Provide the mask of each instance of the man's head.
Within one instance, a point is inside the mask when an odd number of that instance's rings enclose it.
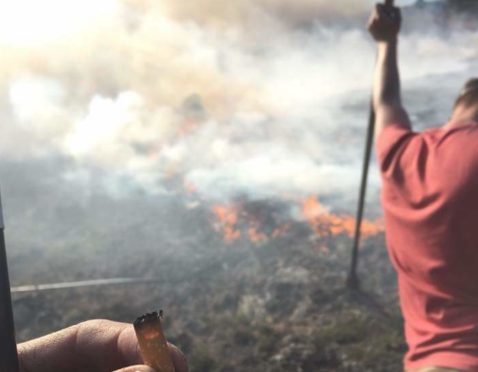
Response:
[[[455,102],[453,112],[453,118],[457,119],[466,120],[478,120],[478,78],[473,78],[468,81],[463,88]]]

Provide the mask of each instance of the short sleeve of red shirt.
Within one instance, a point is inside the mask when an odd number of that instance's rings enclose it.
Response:
[[[387,174],[391,175],[396,168],[403,165],[401,159],[411,141],[417,134],[413,132],[406,126],[399,124],[390,124],[384,128],[378,137],[376,147],[377,157],[382,175],[386,176]]]

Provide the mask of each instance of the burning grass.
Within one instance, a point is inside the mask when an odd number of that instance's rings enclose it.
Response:
[[[234,208],[218,207],[204,206],[190,209],[183,203],[174,204],[174,215],[165,212],[165,219],[158,219],[154,203],[145,202],[141,211],[144,218],[129,226],[111,240],[105,239],[113,234],[86,234],[93,224],[78,233],[83,249],[71,249],[80,245],[71,234],[63,252],[58,254],[59,246],[45,247],[44,257],[50,257],[50,264],[61,269],[57,271],[46,269],[50,278],[55,273],[62,279],[81,279],[81,275],[111,277],[115,275],[157,277],[162,286],[147,284],[137,287],[111,287],[44,293],[31,296],[21,295],[16,297],[14,303],[19,339],[24,340],[89,318],[106,318],[130,322],[141,312],[162,307],[170,315],[164,323],[169,340],[179,345],[189,357],[193,371],[223,372],[340,371],[375,371],[377,366],[383,366],[382,370],[400,370],[403,347],[400,318],[396,301],[394,275],[388,263],[382,234],[368,235],[361,252],[361,278],[369,296],[351,296],[344,288],[351,243],[349,235],[340,230],[320,235],[305,221],[287,219],[287,207],[274,201],[245,201]],[[18,274],[23,272],[23,282],[41,280],[42,272],[32,273],[28,256],[22,256],[22,260],[12,256],[12,270]],[[132,231],[155,237],[161,232],[172,234],[144,245]],[[242,235],[224,244],[224,224]],[[176,231],[169,224],[174,217],[190,228]],[[115,261],[107,260],[96,266],[98,246],[102,246],[101,257],[116,257]],[[50,255],[47,249],[55,249],[56,255]],[[71,273],[77,273],[78,277],[70,278]],[[24,272],[18,265],[25,265]]]
[[[265,208],[258,213],[256,208],[251,208],[251,203],[240,201],[227,204],[216,204],[212,206],[212,213],[215,219],[213,228],[222,235],[225,243],[231,244],[241,239],[245,239],[253,245],[260,245],[272,239],[279,238],[285,234],[290,227],[290,222],[284,219],[284,211],[278,212],[266,204],[261,207]],[[306,221],[312,231],[320,238],[328,238],[343,235],[350,237],[354,237],[356,221],[355,217],[345,214],[337,214],[330,212],[314,195],[295,203],[300,209],[300,218]],[[362,224],[362,236],[365,238],[380,234],[384,231],[383,221],[379,220],[374,221],[365,219]],[[264,217],[264,210],[269,211],[268,217]]]

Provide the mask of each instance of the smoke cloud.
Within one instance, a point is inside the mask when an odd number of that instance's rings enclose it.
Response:
[[[151,193],[162,192],[170,178],[180,178],[206,199],[226,199],[239,194],[253,197],[302,197],[312,194],[347,204],[355,199],[361,168],[361,160],[375,51],[373,44],[363,28],[370,5],[369,1],[266,0],[262,1],[240,0],[231,2],[204,0],[191,2],[177,1],[120,0],[85,1],[71,9],[70,2],[48,1],[43,6],[35,5],[36,17],[32,18],[22,9],[31,3],[25,0],[4,13],[2,20],[19,14],[21,21],[7,29],[0,27],[0,43],[5,57],[0,62],[0,156],[5,159],[28,161],[61,156],[74,161],[68,176],[99,168],[114,178],[128,179]],[[411,29],[402,37],[401,50],[404,84],[409,90],[409,104],[419,125],[430,119],[432,102],[448,102],[475,64],[477,32],[460,30],[443,37],[430,25],[425,25],[430,31],[424,34],[421,29]],[[435,114],[445,122],[449,106],[443,103]],[[437,80],[444,91],[439,92],[428,83]],[[373,187],[378,189],[378,176],[374,172]],[[12,28],[20,33],[12,36]]]

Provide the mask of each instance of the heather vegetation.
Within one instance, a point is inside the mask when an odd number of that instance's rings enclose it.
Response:
[[[90,318],[104,318],[130,322],[141,313],[162,307],[166,312],[165,325],[170,340],[180,346],[189,357],[192,371],[392,371],[400,369],[404,347],[401,319],[397,305],[394,274],[388,262],[382,233],[368,237],[363,244],[360,267],[363,292],[349,292],[344,287],[352,239],[346,234],[326,234],[327,228],[323,226],[321,235],[305,221],[289,221],[282,234],[253,241],[247,233],[228,243],[213,211],[199,206],[191,210],[174,201],[163,202],[164,213],[140,198],[135,202],[142,206],[137,221],[130,212],[127,226],[123,226],[119,217],[114,226],[95,224],[107,216],[125,214],[128,208],[121,204],[103,205],[104,215],[99,214],[88,222],[77,220],[67,235],[69,239],[59,239],[47,246],[21,254],[26,247],[16,246],[11,255],[12,271],[16,284],[121,276],[158,278],[158,283],[136,285],[88,288],[14,295],[14,304],[18,338],[22,341]],[[257,218],[267,225],[261,231],[274,231],[278,222],[271,216],[278,215],[273,203],[263,203],[259,209],[257,202],[245,207],[251,216],[255,209],[270,219]],[[192,227],[189,232],[174,231],[174,225],[180,221]],[[250,230],[240,219],[234,227],[241,233]],[[167,219],[167,210],[176,210]]]

